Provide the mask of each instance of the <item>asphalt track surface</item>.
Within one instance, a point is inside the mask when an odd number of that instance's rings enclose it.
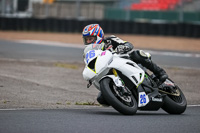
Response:
[[[35,132],[46,133],[92,133],[96,132],[99,133],[120,133],[124,132],[129,133],[153,133],[157,132],[168,133],[200,133],[200,127],[199,125],[200,121],[200,106],[191,106],[193,107],[188,107],[184,114],[180,115],[169,115],[162,110],[151,112],[144,112],[138,111],[136,115],[132,116],[125,116],[120,114],[111,108],[105,108],[93,107],[85,109],[57,109],[51,110],[23,109],[15,110],[17,109],[0,110],[0,133],[37,133]],[[82,62],[82,54],[83,48],[63,47],[26,44],[19,43],[7,41],[0,41],[0,58],[11,59],[20,59],[42,60],[48,61],[57,60],[73,62]],[[161,54],[157,51],[153,51],[152,58],[158,63],[162,65],[172,66],[177,67],[185,67],[198,68],[200,67],[199,54],[197,53],[185,53],[173,54],[169,55]],[[187,57],[188,54],[191,55]]]
[[[54,60],[58,61],[77,62],[83,62],[82,53],[83,55],[83,47],[81,48],[70,47],[58,46],[37,45],[36,45],[28,43],[21,43],[6,41],[0,41],[0,56],[1,58],[22,59],[26,59],[43,60],[50,61]],[[147,50],[147,52],[150,52],[152,56],[152,60],[157,63],[161,65],[168,66],[179,67],[200,68],[200,53],[187,53],[181,52],[155,51],[151,51]]]
[[[138,111],[136,115],[132,116],[125,116],[120,114],[111,108],[101,108],[79,109],[72,109],[42,110],[0,110],[0,132],[3,133],[65,133],[124,133],[159,133],[157,132],[166,133],[199,133],[200,129],[199,123],[200,121],[200,107],[188,107],[184,114],[180,115],[169,115],[162,110],[155,112],[144,112]]]

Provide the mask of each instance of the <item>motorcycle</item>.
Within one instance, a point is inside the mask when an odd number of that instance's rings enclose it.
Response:
[[[170,114],[182,114],[186,110],[187,104],[186,98],[180,88],[169,78],[163,83],[160,83],[154,74],[150,74],[141,66],[130,60],[128,54],[119,54],[108,49],[103,51],[101,44],[92,44],[87,46],[84,50],[84,57],[85,67],[83,71],[83,77],[88,83],[87,87],[89,88],[92,84],[99,90],[100,90],[105,101],[115,109],[122,114],[127,115],[132,115],[136,114],[137,110],[150,111],[156,111],[161,108],[165,111]]]

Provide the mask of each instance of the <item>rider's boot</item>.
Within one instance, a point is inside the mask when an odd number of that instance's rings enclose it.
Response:
[[[102,95],[102,93],[100,91],[97,97],[97,101],[102,105],[105,106],[110,106],[108,102],[107,104],[107,102]]]
[[[130,53],[130,58],[135,62],[139,64],[143,64],[141,65],[145,67],[154,73],[155,75],[159,80],[159,81],[163,83],[168,77],[168,76],[165,71],[154,63],[151,59],[151,55],[148,53],[143,52],[145,51],[139,50],[135,50],[137,51],[132,51],[134,52]]]
[[[145,65],[145,67],[152,71],[159,80],[162,84],[168,77],[168,76],[165,71],[165,70],[161,68],[157,65],[151,60],[148,60],[147,63],[149,65]]]

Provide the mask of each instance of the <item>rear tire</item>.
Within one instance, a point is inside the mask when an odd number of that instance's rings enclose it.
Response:
[[[176,87],[180,93],[180,95],[178,96],[167,95],[164,100],[164,105],[163,103],[162,109],[166,111],[167,113],[172,114],[181,114],[185,111],[187,106],[187,102],[185,97],[181,90],[177,85]]]
[[[112,79],[107,77],[107,78],[102,79],[100,83],[100,86],[102,94],[106,101],[115,109],[119,112],[125,115],[134,115],[137,111],[137,103],[135,99],[132,94],[128,97],[131,99],[130,103],[122,100],[122,99],[119,98],[115,92],[113,86],[114,83]]]

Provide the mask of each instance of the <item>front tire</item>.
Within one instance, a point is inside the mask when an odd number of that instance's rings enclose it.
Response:
[[[137,111],[137,103],[135,99],[132,94],[128,97],[127,98],[131,99],[130,100],[130,102],[125,101],[126,97],[127,96],[123,96],[121,97],[125,97],[125,100],[124,98],[120,98],[118,93],[117,95],[116,92],[114,89],[114,83],[112,79],[107,77],[107,78],[102,79],[100,82],[100,86],[102,94],[106,101],[115,109],[119,112],[125,115],[134,115]]]

